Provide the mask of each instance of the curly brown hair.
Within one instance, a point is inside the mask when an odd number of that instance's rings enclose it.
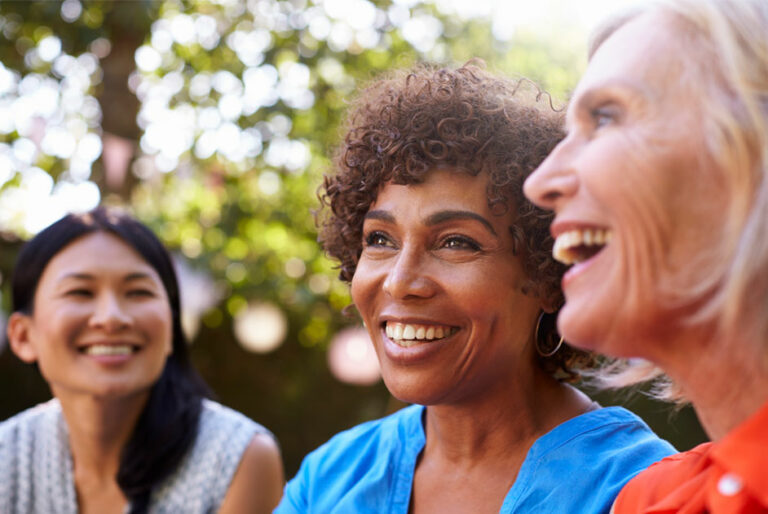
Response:
[[[437,167],[457,168],[474,176],[485,172],[489,178],[487,196],[492,212],[502,214],[514,210],[511,228],[515,255],[520,256],[528,280],[523,291],[541,298],[555,308],[563,303],[560,281],[565,268],[550,256],[553,242],[548,229],[553,215],[532,205],[522,194],[522,183],[563,137],[562,115],[549,106],[545,109],[536,105],[536,101],[547,95],[536,88],[535,99],[526,95],[525,80],[514,81],[492,75],[473,62],[456,69],[436,68],[424,65],[411,70],[393,72],[389,77],[375,81],[359,92],[348,113],[346,138],[335,154],[336,173],[325,176],[319,195],[322,205],[331,209],[321,210],[320,241],[328,254],[340,262],[340,280],[351,282],[362,251],[363,219],[385,183],[406,184],[421,183],[429,171]],[[595,365],[591,355],[566,345],[552,356],[539,359],[543,368],[560,379],[576,380],[578,371]],[[545,348],[553,348],[560,339],[553,323],[542,323],[541,334]]]

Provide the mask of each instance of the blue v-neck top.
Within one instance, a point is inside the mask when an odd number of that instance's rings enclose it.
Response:
[[[591,411],[566,421],[541,437],[530,448],[513,485],[506,495],[500,513],[562,512],[592,514],[608,512],[621,487],[638,472],[675,451],[670,444],[656,436],[642,420],[627,410],[619,407],[610,407]],[[286,485],[284,497],[274,513],[362,514],[371,513],[407,514],[417,459],[425,444],[425,435],[422,421],[424,406],[412,405],[382,419],[365,423],[338,434],[304,458],[298,474]]]

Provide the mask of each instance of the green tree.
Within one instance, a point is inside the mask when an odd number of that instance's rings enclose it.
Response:
[[[224,401],[269,426],[281,440],[289,474],[303,455],[334,432],[397,407],[381,384],[365,388],[341,384],[327,371],[326,350],[332,335],[356,321],[340,313],[350,300],[347,287],[336,279],[334,266],[318,248],[312,211],[318,207],[316,192],[337,140],[345,105],[356,86],[390,69],[420,62],[459,63],[478,56],[500,72],[531,78],[553,93],[555,105],[562,105],[581,68],[580,34],[560,33],[558,39],[545,39],[524,30],[505,42],[493,38],[489,19],[459,19],[429,3],[356,0],[247,0],[175,0],[128,2],[66,0],[62,2],[1,2],[0,12],[0,277],[8,277],[19,242],[69,209],[102,203],[125,206],[150,225],[191,270],[203,270],[211,279],[184,300],[196,305],[201,322],[193,347],[194,361]],[[255,301],[277,305],[289,321],[285,343],[271,354],[251,354],[237,344],[232,321]],[[5,352],[0,357],[0,420],[48,394],[33,370],[23,369]],[[22,396],[10,383],[24,384]]]

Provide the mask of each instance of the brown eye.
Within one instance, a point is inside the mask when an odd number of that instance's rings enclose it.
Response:
[[[385,233],[378,231],[374,231],[367,235],[364,241],[366,247],[392,247],[394,246],[391,240]]]
[[[448,237],[443,241],[442,246],[449,249],[461,250],[480,251],[480,246],[473,240],[465,236],[458,236],[454,235]]]

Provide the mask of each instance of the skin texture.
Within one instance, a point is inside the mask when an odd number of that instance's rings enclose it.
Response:
[[[532,340],[536,318],[542,306],[540,300],[521,291],[525,278],[510,235],[511,214],[493,215],[486,200],[487,177],[483,174],[475,177],[454,169],[431,170],[423,183],[410,185],[385,184],[369,210],[363,226],[363,249],[350,289],[356,306],[368,328],[381,365],[384,381],[393,395],[405,401],[427,405],[426,424],[427,444],[415,471],[412,512],[497,512],[532,442],[559,423],[590,408],[589,400],[568,386],[559,383],[536,365]],[[426,341],[404,350],[385,335],[384,321],[453,326],[456,332],[442,340]]]
[[[675,297],[675,289],[708,283],[699,268],[710,259],[723,259],[724,214],[729,206],[729,194],[722,173],[705,150],[707,89],[707,57],[690,45],[685,25],[663,13],[651,12],[639,16],[618,29],[598,48],[577,88],[567,116],[568,135],[526,182],[524,190],[529,199],[540,206],[555,211],[552,235],[577,227],[605,227],[613,230],[613,240],[597,255],[572,267],[562,279],[566,302],[557,322],[561,333],[574,345],[621,357],[643,357],[662,367],[693,403],[710,437],[717,440],[765,403],[768,378],[761,347],[735,333],[714,337],[716,327],[689,320],[712,292],[712,287],[701,287],[699,298],[685,302]]]
[[[57,397],[80,395],[104,398],[145,394],[158,378],[171,349],[171,314],[165,290],[157,273],[135,250],[115,236],[98,232],[75,240],[52,259],[41,277],[35,297],[34,312],[29,316],[20,316],[26,332],[15,347],[19,356],[26,362],[37,362],[44,377]],[[124,362],[104,364],[78,350],[94,343],[127,343],[136,345],[141,349]]]
[[[596,227],[612,229],[614,240],[592,259],[573,266],[563,280],[566,305],[560,313],[558,327],[567,340],[574,345],[614,355],[657,358],[657,348],[645,342],[665,340],[680,330],[681,315],[696,306],[682,304],[674,294],[680,285],[688,286],[704,278],[696,273],[699,261],[714,257],[712,250],[723,229],[722,214],[727,207],[727,193],[719,172],[706,160],[700,108],[695,86],[685,78],[681,62],[670,49],[680,50],[683,42],[670,29],[670,24],[645,16],[622,27],[597,50],[577,88],[567,114],[568,135],[525,183],[525,193],[534,203],[557,212],[551,229],[554,236],[568,229]],[[686,201],[696,197],[706,201]]]
[[[79,509],[82,513],[122,513],[127,502],[115,480],[122,448],[128,440],[147,400],[151,386],[158,380],[171,349],[171,312],[166,291],[156,271],[130,246],[114,235],[103,232],[96,232],[77,239],[65,247],[49,262],[39,281],[32,314],[15,313],[9,318],[8,333],[12,351],[27,363],[36,362],[55,396],[59,399],[68,426]],[[281,492],[283,475],[275,442],[256,435],[246,453],[224,502],[249,512],[271,512]],[[138,346],[140,350],[125,359],[107,362],[82,353],[78,349],[94,343],[128,343]],[[249,488],[243,486],[254,477],[262,479]]]

